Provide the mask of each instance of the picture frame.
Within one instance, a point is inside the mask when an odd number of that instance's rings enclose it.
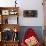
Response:
[[[9,15],[9,10],[2,10],[2,15]]]
[[[15,10],[10,10],[9,13],[11,15],[16,15],[18,12]]]
[[[37,14],[38,16],[37,10],[24,10],[23,12],[23,16],[26,17],[37,17]]]

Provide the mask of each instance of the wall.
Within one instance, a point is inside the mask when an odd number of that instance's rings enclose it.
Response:
[[[20,25],[25,26],[43,26],[43,11],[42,0],[25,0],[23,4],[21,4],[21,7],[23,7],[19,9],[23,9],[21,10],[20,19],[19,18],[20,22],[19,20]],[[32,17],[28,18],[22,16],[23,12],[22,14],[23,10],[25,10],[25,9],[28,10],[37,10],[38,12],[38,17],[36,18],[30,18]]]
[[[18,0],[17,1],[18,5],[16,6],[19,6],[19,12],[20,10],[19,14],[20,12],[19,16],[20,14],[19,18],[19,22],[20,26],[43,26],[44,22],[43,24],[43,9],[42,2],[44,1],[40,0],[20,0],[22,1]],[[38,14],[36,18],[32,18],[30,17],[31,18],[23,17],[23,10],[37,10],[38,12]],[[6,0],[0,0],[0,6],[4,7],[5,5],[5,7],[10,6],[14,6],[15,5],[14,1],[16,0],[8,0],[10,1]]]

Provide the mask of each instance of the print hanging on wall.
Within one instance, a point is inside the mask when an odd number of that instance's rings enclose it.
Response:
[[[37,17],[37,10],[24,10],[23,12],[23,16],[26,17]]]

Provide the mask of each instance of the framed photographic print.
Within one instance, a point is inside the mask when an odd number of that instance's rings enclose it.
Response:
[[[2,15],[9,15],[9,10],[2,10]]]
[[[37,17],[37,10],[24,10],[23,12],[23,16],[26,17]]]
[[[18,12],[14,10],[10,10],[9,13],[11,15],[16,15],[17,13]]]
[[[14,15],[14,12],[10,11],[10,15]]]

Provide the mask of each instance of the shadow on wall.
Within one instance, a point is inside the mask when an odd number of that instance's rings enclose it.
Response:
[[[43,43],[43,32],[42,34],[43,31],[41,26],[21,26],[20,28],[19,35],[20,43],[22,39],[26,30],[29,28],[31,28],[35,31],[33,32],[36,32],[38,38],[41,43]]]

